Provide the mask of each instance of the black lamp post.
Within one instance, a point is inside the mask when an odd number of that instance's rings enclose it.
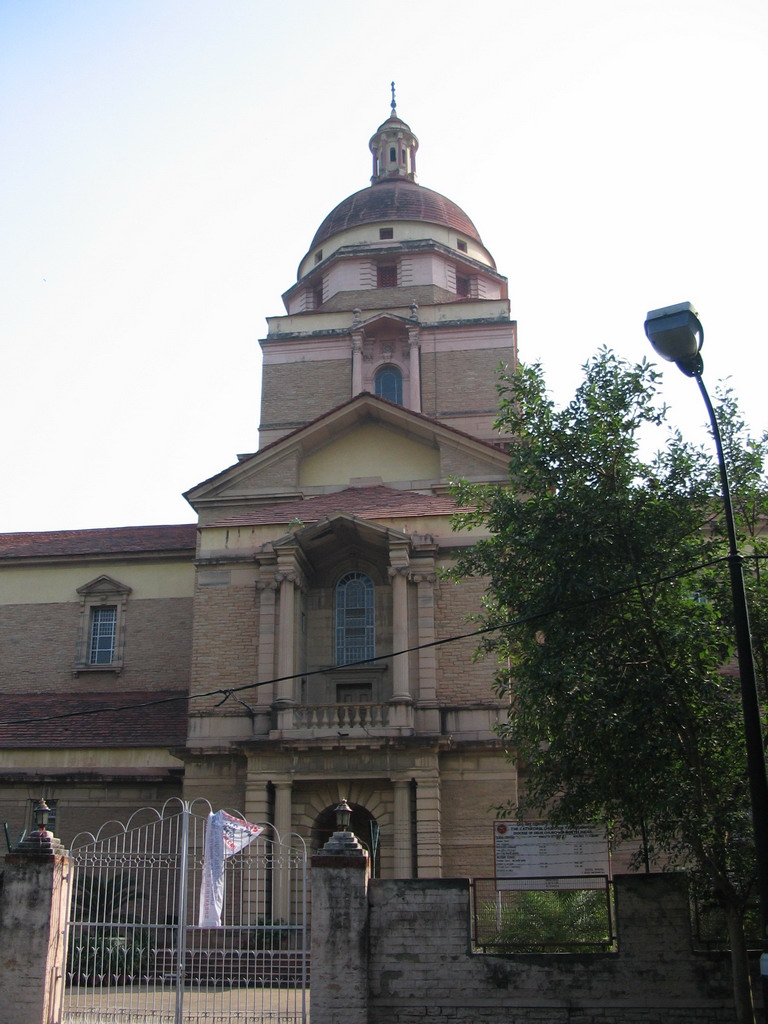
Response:
[[[702,378],[703,362],[700,352],[705,332],[691,303],[685,302],[648,312],[644,327],[646,334],[657,353],[667,360],[675,363],[685,375],[695,378],[707,408],[717,451],[728,540],[728,557],[741,691],[754,836],[756,849],[761,923],[761,974],[764,1008],[768,1014],[768,788],[764,744],[743,572],[743,560],[738,551],[730,490],[721,437],[715,411]]]

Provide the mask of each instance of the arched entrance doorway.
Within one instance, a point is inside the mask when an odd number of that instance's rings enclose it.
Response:
[[[352,813],[350,824],[350,828],[361,844],[368,852],[371,858],[371,867],[373,878],[378,875],[380,858],[379,827],[374,817],[366,808],[361,805],[350,802]],[[337,829],[335,805],[330,805],[319,814],[312,829],[311,844],[313,852],[320,850],[330,838]]]

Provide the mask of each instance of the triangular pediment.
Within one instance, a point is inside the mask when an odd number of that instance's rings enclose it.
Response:
[[[452,477],[489,481],[506,480],[507,457],[504,451],[431,418],[372,395],[364,393],[262,449],[185,493],[188,501],[207,521],[227,514],[228,510],[239,511],[265,504],[312,496],[352,487],[385,486],[398,489],[418,489],[436,493],[444,491]]]
[[[118,596],[128,596],[131,592],[131,587],[120,582],[107,575],[102,575],[90,581],[77,589],[77,593],[83,597]]]
[[[384,568],[389,564],[389,551],[394,546],[409,548],[412,539],[404,532],[346,513],[342,512],[326,516],[316,522],[310,523],[273,541],[272,546],[277,555],[292,549],[298,553],[305,564],[316,570],[338,562],[340,552],[344,552],[346,557],[379,561]]]
[[[357,326],[367,334],[377,334],[384,335],[401,333],[410,326],[414,326],[413,322],[402,316],[387,312],[380,312],[364,320]]]

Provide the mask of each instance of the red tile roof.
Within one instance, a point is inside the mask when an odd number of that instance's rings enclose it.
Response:
[[[181,745],[186,741],[187,691],[121,691],[117,689],[106,693],[84,694],[57,693],[25,695],[3,694],[0,698],[0,743],[4,748],[91,747],[136,747],[159,746],[164,748]],[[51,717],[68,714],[72,717]]]
[[[42,532],[0,534],[0,558],[47,557],[98,554],[122,554],[178,551],[196,548],[196,523],[183,525],[130,527]]]
[[[348,488],[337,492],[265,506],[237,516],[217,521],[207,525],[218,527],[285,524],[298,520],[307,525],[341,512],[360,518],[373,520],[422,516],[449,515],[459,510],[451,497],[395,489],[382,486]]]

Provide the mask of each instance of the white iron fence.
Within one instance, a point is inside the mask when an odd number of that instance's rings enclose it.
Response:
[[[281,1024],[304,1024],[308,1019],[307,858],[303,841],[296,834],[281,838],[270,825],[254,842],[226,860],[221,927],[199,927],[198,920],[206,819],[211,809],[207,801],[186,802],[173,798],[159,810],[146,808],[133,814],[127,823],[109,822],[95,835],[82,833],[71,843],[72,900],[67,929],[66,984],[62,1024]]]

